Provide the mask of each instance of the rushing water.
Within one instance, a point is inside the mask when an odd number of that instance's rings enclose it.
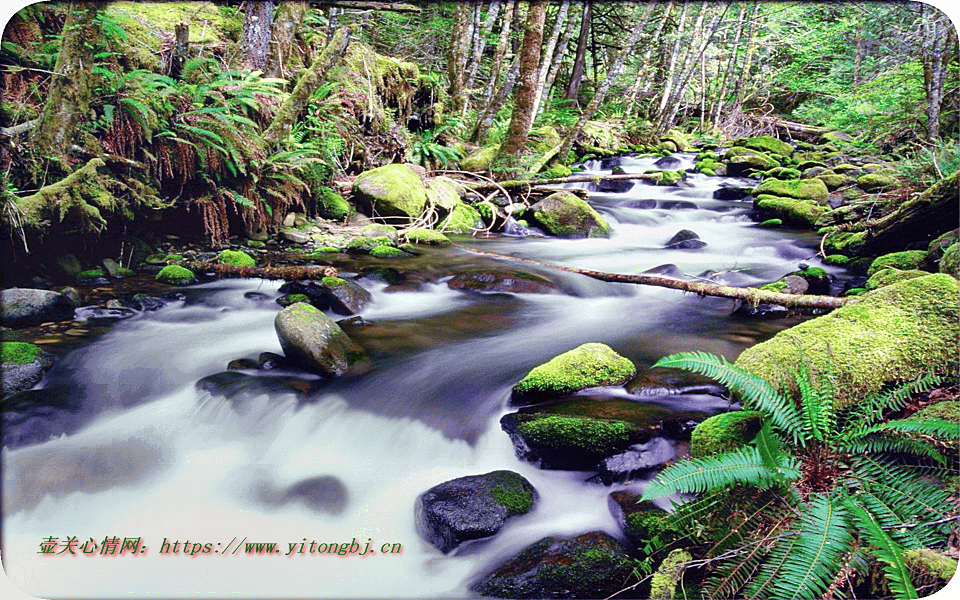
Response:
[[[547,535],[573,535],[597,529],[620,535],[606,504],[608,492],[625,487],[584,483],[589,473],[539,470],[517,459],[497,420],[508,411],[509,388],[532,367],[584,342],[604,342],[634,361],[642,371],[667,352],[702,349],[735,358],[741,350],[792,322],[758,323],[731,316],[732,302],[664,289],[597,282],[578,275],[539,270],[557,282],[564,294],[468,294],[448,289],[445,281],[464,268],[505,264],[454,249],[442,249],[401,263],[419,283],[396,289],[372,277],[357,280],[374,295],[360,322],[344,327],[373,357],[372,373],[330,384],[299,372],[277,373],[225,394],[196,387],[197,380],[223,372],[230,360],[281,350],[273,328],[278,283],[228,279],[189,289],[186,299],[123,322],[97,342],[68,356],[41,384],[66,396],[82,409],[63,421],[64,436],[4,451],[3,563],[7,574],[24,592],[43,597],[468,597],[471,580],[525,546]],[[713,200],[713,190],[736,181],[693,174],[678,188],[638,184],[625,193],[591,193],[591,200],[614,228],[610,239],[571,240],[495,237],[459,240],[480,249],[601,271],[633,273],[670,263],[689,276],[716,273],[716,281],[745,286],[776,280],[804,262],[817,266],[812,241],[756,227],[748,218],[749,202]],[[445,556],[421,540],[414,529],[413,506],[417,495],[444,480],[508,468],[528,477],[542,497],[533,513],[511,521],[497,537]],[[105,537],[141,538],[147,552],[120,556],[39,554],[41,541],[51,537],[102,543]],[[694,395],[653,397],[669,408],[716,412],[726,407],[721,398]],[[376,551],[362,556],[288,552],[292,543],[351,543]],[[342,484],[313,504],[284,501],[286,490],[334,480]],[[697,250],[665,250],[665,243],[681,229],[693,229],[708,246]],[[248,555],[231,551],[242,541],[278,543],[279,555]],[[163,541],[209,545],[194,556],[162,552]],[[649,170],[653,159],[623,159],[627,173]],[[691,155],[678,155],[683,169],[692,166]],[[251,290],[267,295],[264,301],[249,298]],[[587,172],[602,172],[594,161]]]

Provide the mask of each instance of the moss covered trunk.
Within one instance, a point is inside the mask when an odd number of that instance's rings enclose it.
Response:
[[[507,137],[499,152],[500,157],[513,157],[518,155],[526,143],[533,120],[535,103],[539,94],[537,80],[547,3],[543,0],[535,0],[530,3],[520,59],[518,83],[515,89],[513,111]]]
[[[88,111],[95,81],[92,70],[96,49],[103,35],[98,17],[104,2],[72,2],[68,8],[62,34],[62,43],[40,120],[31,137],[36,157],[63,161],[72,143],[80,122]]]
[[[305,2],[290,1],[281,3],[276,12],[272,29],[266,75],[273,77],[286,78],[290,76],[303,66],[303,58],[297,43],[297,35],[309,5]]]
[[[906,249],[913,243],[921,241],[924,247],[931,241],[940,235],[955,228],[960,218],[960,209],[958,209],[958,172],[953,173],[918,196],[904,203],[892,213],[876,221],[868,231],[861,250],[858,254],[866,256],[875,256]]]

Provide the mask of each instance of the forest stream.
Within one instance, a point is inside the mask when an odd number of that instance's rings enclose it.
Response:
[[[589,480],[593,472],[542,470],[518,458],[498,419],[517,408],[510,406],[510,388],[533,367],[585,342],[604,342],[649,374],[649,365],[672,351],[705,350],[734,359],[742,350],[797,322],[798,317],[763,322],[733,315],[734,301],[657,288],[600,282],[575,274],[538,269],[561,293],[469,293],[448,288],[449,278],[469,269],[518,267],[454,247],[429,248],[419,257],[399,259],[411,285],[393,286],[373,276],[355,279],[374,297],[360,315],[342,326],[372,357],[370,373],[329,382],[299,371],[247,371],[244,386],[223,375],[230,360],[281,351],[274,327],[280,283],[249,279],[219,280],[183,289],[184,298],[116,324],[108,334],[64,357],[40,385],[80,405],[79,412],[48,417],[65,434],[4,451],[4,569],[26,592],[44,597],[183,596],[204,589],[216,597],[474,597],[468,587],[475,579],[539,538],[599,530],[622,536],[606,503],[609,492],[620,489],[643,490],[641,479],[606,486]],[[692,174],[676,188],[632,183],[625,192],[591,192],[591,203],[613,227],[611,237],[573,240],[532,236],[453,236],[457,245],[561,265],[617,273],[635,273],[672,263],[680,276],[701,276],[734,286],[758,286],[796,270],[799,262],[819,267],[813,234],[759,228],[748,216],[752,200],[714,200],[720,186],[754,185],[734,178]],[[413,503],[425,490],[445,480],[499,469],[515,470],[535,485],[541,500],[530,514],[511,520],[497,536],[444,555],[417,535]],[[729,408],[726,397],[704,393],[676,393],[648,382],[601,392],[669,408],[714,414]],[[47,556],[36,549],[47,536],[100,542],[107,536],[138,538],[146,549],[135,557]],[[353,543],[365,554],[310,554],[310,543]],[[706,245],[698,249],[664,248],[684,228],[695,232]],[[657,158],[622,158],[625,173],[646,172]],[[247,554],[246,543],[277,543],[277,554]],[[609,162],[589,161],[584,174],[610,173]],[[363,272],[365,256],[339,272],[349,278]],[[679,169],[692,169],[694,155],[678,153]]]

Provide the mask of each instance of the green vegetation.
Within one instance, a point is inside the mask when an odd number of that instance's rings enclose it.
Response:
[[[573,447],[595,452],[602,452],[611,447],[626,445],[636,428],[622,421],[555,415],[520,423],[518,427],[519,433],[535,443],[552,448],[566,448]]]
[[[636,369],[631,361],[619,355],[608,346],[598,343],[587,343],[555,357],[546,363],[535,367],[513,387],[513,391],[515,395],[540,397],[567,395],[588,387],[621,385],[634,376]]]
[[[183,285],[192,280],[195,280],[195,274],[190,270],[178,265],[167,265],[156,274],[156,280],[162,283],[173,285]]]
[[[222,250],[217,257],[220,264],[243,267],[251,266],[256,266],[256,261],[246,253],[241,251],[227,250]]]
[[[25,365],[33,363],[44,352],[40,347],[30,343],[22,342],[11,342],[5,341],[0,343],[0,362],[5,365]]]

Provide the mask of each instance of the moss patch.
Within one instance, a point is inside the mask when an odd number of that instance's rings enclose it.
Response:
[[[778,219],[790,225],[800,227],[813,228],[821,215],[825,212],[826,208],[814,201],[769,195],[765,194],[755,197],[755,205],[762,219]]]
[[[692,556],[687,550],[677,548],[671,551],[651,577],[649,598],[653,600],[672,600],[675,596],[677,586],[683,575],[685,563],[692,560]]]
[[[698,424],[691,435],[691,455],[695,458],[704,457],[719,453],[731,451],[743,446],[750,442],[759,432],[762,426],[762,413],[753,411],[736,411],[715,415]]]
[[[515,398],[562,396],[590,387],[622,385],[636,374],[636,369],[631,361],[619,355],[608,346],[598,343],[587,343],[553,358],[549,361],[532,369],[513,389]]]
[[[769,135],[747,138],[742,138],[735,141],[734,145],[761,151],[770,154],[778,154],[784,156],[790,156],[793,152],[793,147],[789,144]]]
[[[917,269],[923,265],[926,257],[926,251],[918,250],[907,251],[891,253],[877,258],[871,263],[867,273],[868,277],[873,275],[880,270],[889,267],[902,270]]]
[[[408,242],[415,244],[438,245],[448,245],[452,243],[447,236],[440,232],[428,229],[410,229],[405,232],[404,235]]]
[[[391,246],[381,245],[370,250],[369,255],[375,257],[382,258],[407,257],[411,255],[400,249]]]
[[[415,219],[421,215],[427,203],[426,189],[422,180],[410,167],[400,164],[390,164],[363,172],[353,182],[353,196],[358,207],[369,216],[406,219]]]
[[[489,478],[494,482],[494,486],[490,489],[490,495],[494,501],[507,509],[508,516],[521,515],[530,511],[535,500],[535,491],[528,481],[518,474],[511,471],[502,470],[490,473]]]
[[[221,264],[243,267],[251,267],[256,266],[256,261],[250,256],[244,252],[231,250],[222,250],[218,256],[218,262]]]
[[[895,268],[887,267],[876,272],[864,283],[864,287],[867,291],[874,290],[901,281],[924,276],[930,274],[920,270],[900,270]]]
[[[321,188],[317,207],[319,215],[323,218],[335,221],[342,221],[354,213],[354,208],[341,195],[330,188],[326,187]]]
[[[939,264],[939,272],[950,275],[954,277],[958,277],[958,270],[960,270],[960,243],[954,243],[945,250]]]
[[[177,265],[167,265],[156,274],[156,280],[162,283],[173,285],[183,285],[188,282],[195,279],[195,274],[190,270]]]
[[[557,192],[536,203],[532,208],[534,219],[549,233],[554,236],[580,238],[593,237],[609,237],[610,227],[600,214],[587,203],[569,192]]]
[[[766,179],[754,191],[754,195],[758,196],[763,194],[805,200],[825,205],[828,197],[828,190],[825,184],[817,179],[792,180]]]
[[[7,365],[25,365],[32,364],[40,356],[45,352],[40,347],[30,343],[22,342],[0,342],[0,363]]]
[[[564,448],[575,447],[598,453],[606,452],[610,448],[628,444],[636,428],[622,421],[596,419],[584,417],[561,416],[557,415],[520,423],[517,430],[520,434],[534,443],[550,448]]]
[[[443,220],[437,228],[443,231],[453,233],[471,233],[484,227],[483,221],[478,211],[471,206],[461,203],[455,206],[446,219]]]

